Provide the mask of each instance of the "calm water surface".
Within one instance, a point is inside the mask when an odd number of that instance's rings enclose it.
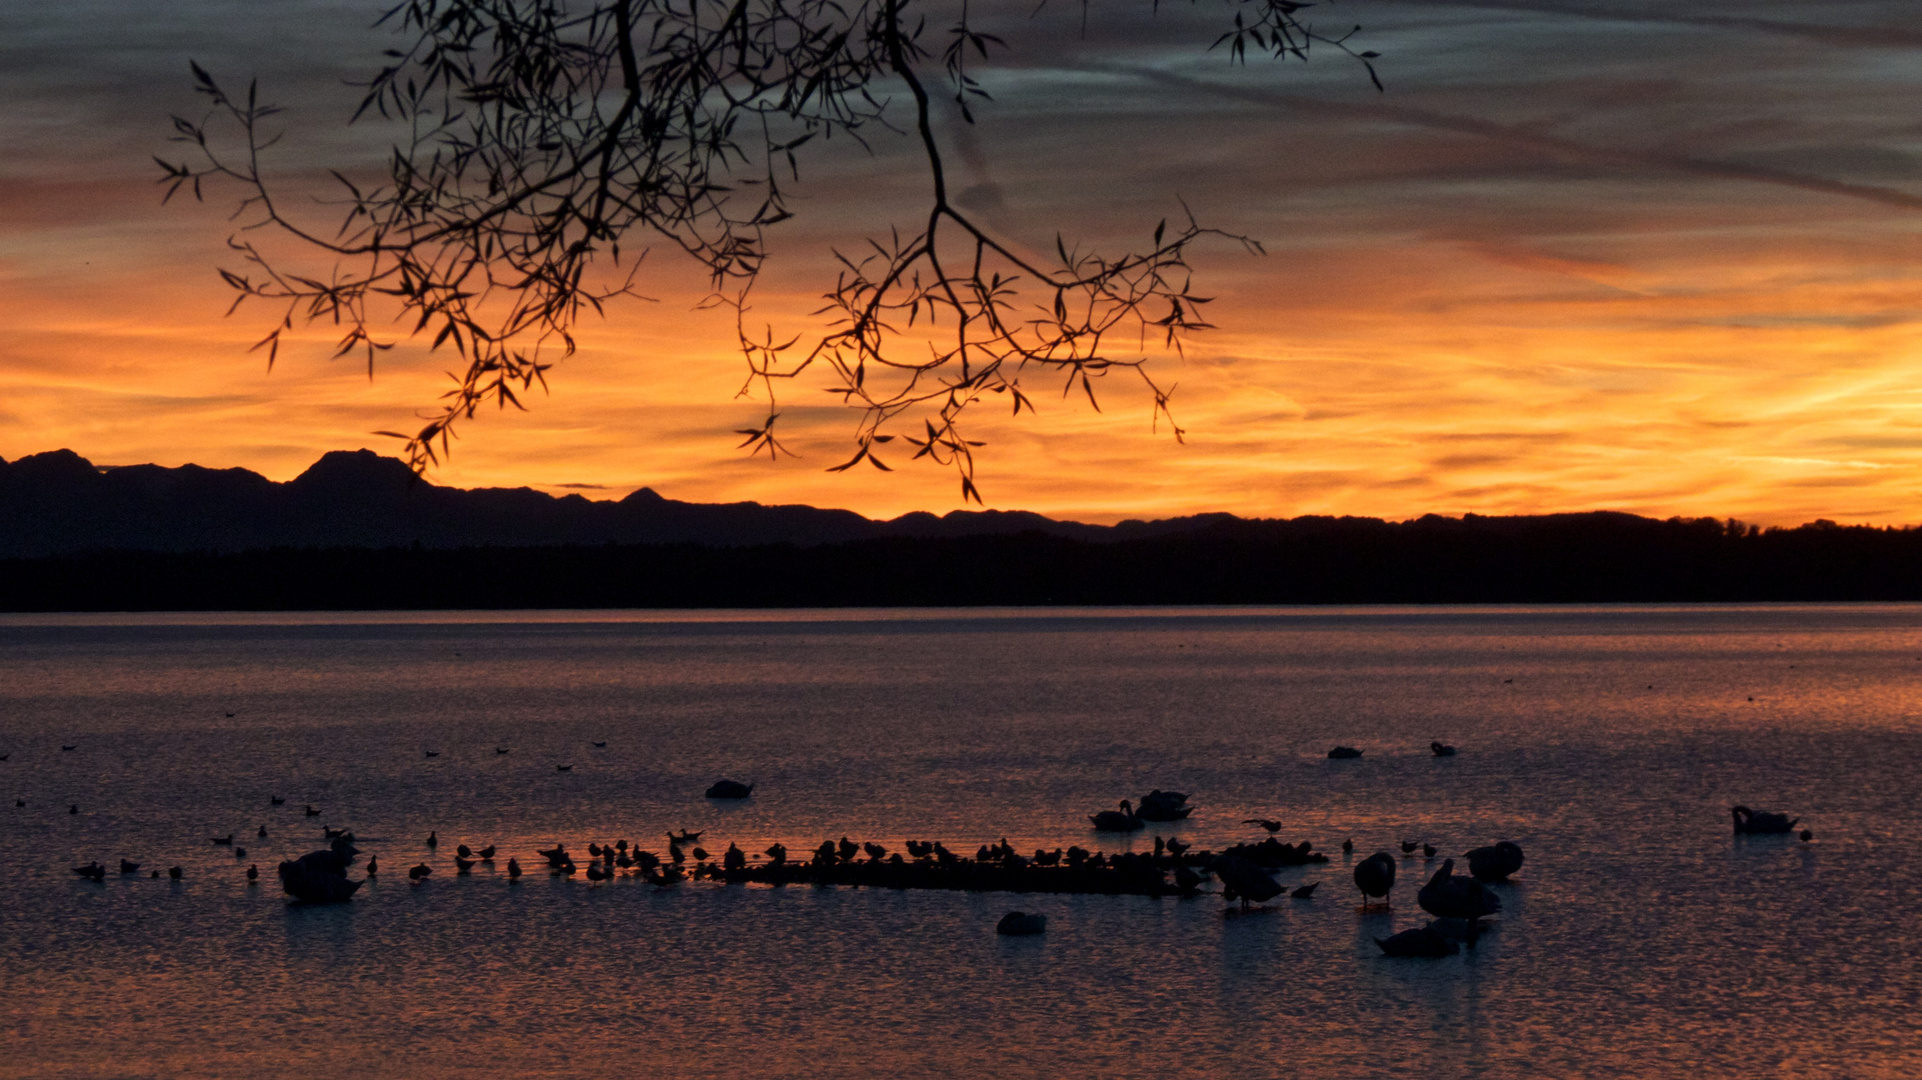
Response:
[[[0,617],[0,1077],[561,1076],[595,1069],[664,1077],[1074,1076],[1911,1077],[1922,1074],[1922,606],[1544,609]],[[1191,792],[1195,819],[1160,831],[1214,847],[1257,836],[1238,819],[1273,816],[1335,856],[1328,866],[1284,871],[1283,882],[1327,881],[1315,899],[1232,916],[1219,901],[644,885],[452,872],[454,843],[494,844],[528,864],[536,846],[629,838],[661,851],[667,829],[705,830],[704,847],[940,838],[959,851],[1005,837],[1023,849],[1095,843],[1084,816],[1154,787]],[[1353,837],[1359,854],[1426,839],[1449,854],[1508,837],[1528,850],[1499,927],[1472,953],[1441,961],[1385,961],[1371,940],[1422,921],[1413,893],[1423,860],[1404,860],[1392,914],[1361,915],[1339,841]],[[271,885],[274,862],[319,847],[320,824],[352,828],[386,872],[345,907],[296,909]],[[1733,801],[1800,814],[1817,839],[1733,838],[1725,808]],[[69,866],[122,859],[184,867],[185,880],[75,877]],[[994,921],[1017,907],[1050,917],[1043,939],[998,939]],[[714,805],[701,792],[721,775],[757,783],[748,803]],[[399,871],[424,858],[438,873],[416,888]],[[1365,748],[1361,761],[1325,760],[1337,742]],[[1431,738],[1461,746],[1455,759],[1429,757]],[[207,841],[235,832],[246,861]]]

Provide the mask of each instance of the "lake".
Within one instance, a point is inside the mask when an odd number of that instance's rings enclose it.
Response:
[[[1357,1077],[1911,1077],[1922,1074],[1922,840],[1922,605],[1695,607],[384,613],[0,616],[0,1077],[561,1076],[614,1068],[658,1077]],[[535,848],[626,840],[663,852],[668,830],[696,829],[709,849],[937,840],[967,855],[982,843],[1140,851],[1169,835],[1214,848],[1266,836],[1240,819],[1273,817],[1332,861],[1280,873],[1284,885],[1325,882],[1315,896],[1240,913],[1217,896],[1166,899],[588,881],[547,876]],[[1426,921],[1413,894],[1440,862],[1400,856],[1402,841],[1432,842],[1447,857],[1502,838],[1527,851],[1495,927],[1473,950],[1437,961],[1384,959],[1373,940]],[[345,906],[291,906],[274,879],[274,864],[322,846],[321,827],[351,828],[383,873]],[[1154,788],[1189,792],[1194,818],[1129,836],[1093,834],[1087,816]],[[1359,913],[1353,861],[1383,849],[1400,864],[1391,913]],[[1733,836],[1733,803],[1797,815],[1815,838]],[[994,923],[1010,909],[1046,914],[1044,936],[998,938]],[[453,847],[499,845],[498,865],[455,876]],[[125,858],[144,868],[94,884],[69,867]],[[756,784],[740,804],[702,798],[721,776]],[[424,860],[436,873],[412,886],[403,870]],[[1328,760],[1337,743],[1364,749],[1358,761]],[[510,885],[508,854],[531,871]]]

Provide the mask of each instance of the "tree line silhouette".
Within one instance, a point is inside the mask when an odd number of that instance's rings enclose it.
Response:
[[[225,553],[108,551],[0,561],[0,607],[9,610],[270,610],[948,606],[1011,605],[1206,605],[1851,601],[1922,600],[1922,529],[1815,524],[1766,529],[1710,518],[1657,520],[1604,512],[1526,517],[1430,516],[1402,523],[1355,517],[1214,521],[1187,532],[1099,542],[1042,533],[874,539],[810,546],[783,543],[725,548],[684,543],[504,547],[281,548]]]

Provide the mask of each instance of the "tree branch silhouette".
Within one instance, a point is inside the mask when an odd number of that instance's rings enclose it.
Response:
[[[864,462],[888,471],[878,448],[897,437],[958,475],[964,500],[981,501],[963,418],[990,394],[1032,412],[1022,376],[1050,375],[1100,409],[1094,381],[1118,369],[1136,374],[1178,440],[1170,396],[1146,365],[1209,326],[1191,282],[1190,249],[1211,237],[1260,253],[1256,240],[1201,225],[1190,212],[1155,227],[1146,246],[1112,255],[1069,245],[1058,232],[1052,261],[1027,258],[951,202],[934,123],[930,68],[969,124],[988,95],[971,72],[1005,44],[976,27],[968,0],[961,0],[937,62],[915,0],[405,0],[379,18],[403,40],[369,82],[353,121],[375,115],[407,126],[380,184],[363,187],[336,171],[338,223],[329,231],[287,212],[262,166],[277,108],[261,103],[255,83],[233,95],[196,63],[190,67],[207,115],[174,119],[174,140],[192,146],[187,160],[159,162],[167,198],[221,179],[242,188],[229,245],[241,266],[220,271],[235,300],[273,304],[273,326],[255,346],[273,367],[287,331],[321,323],[341,327],[334,356],[363,356],[371,378],[379,353],[431,333],[430,352],[448,347],[459,360],[439,407],[402,438],[410,465],[423,472],[448,454],[459,424],[488,404],[516,407],[577,344],[578,319],[634,292],[635,236],[672,245],[706,269],[712,304],[730,306],[747,375],[741,393],[765,396],[766,420],[739,433],[748,452],[779,456],[780,386],[817,370],[858,417],[845,470]],[[819,310],[825,329],[778,340],[773,327],[749,328],[750,296],[767,258],[767,230],[792,216],[782,183],[799,178],[798,149],[840,135],[863,144],[873,129],[918,139],[930,182],[929,208],[918,230],[836,253],[838,273]],[[1318,44],[1358,60],[1374,80],[1373,54],[1313,28],[1292,0],[1224,0],[1234,24],[1212,44],[1239,63],[1251,52],[1304,61]],[[265,231],[332,262],[325,277],[298,273],[254,238]],[[905,86],[914,111],[911,131],[891,125],[889,86]]]

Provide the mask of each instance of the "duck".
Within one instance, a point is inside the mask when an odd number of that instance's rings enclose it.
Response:
[[[1502,906],[1500,898],[1470,876],[1455,877],[1453,873],[1455,859],[1445,859],[1441,867],[1418,892],[1417,901],[1422,909],[1439,918],[1467,920],[1472,925],[1480,918],[1498,913]]]
[[[1790,833],[1800,818],[1790,819],[1786,814],[1755,811],[1746,806],[1739,805],[1731,807],[1734,833],[1739,834],[1770,835]]]
[[[1434,757],[1449,757],[1456,756],[1458,750],[1453,746],[1437,741],[1433,741],[1430,745],[1431,752]]]
[[[1372,899],[1381,899],[1383,908],[1390,907],[1387,898],[1394,885],[1397,871],[1394,859],[1386,852],[1378,852],[1357,863],[1353,874],[1355,883],[1364,896],[1363,911],[1373,908]]]
[[[1135,813],[1129,801],[1123,799],[1119,804],[1120,809],[1102,811],[1089,817],[1095,831],[1106,832],[1134,832],[1145,828],[1145,824]]]

